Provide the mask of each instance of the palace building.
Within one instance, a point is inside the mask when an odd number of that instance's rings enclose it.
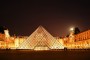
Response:
[[[72,49],[89,49],[90,47],[90,30],[89,30],[83,32],[77,33],[79,34],[74,34],[74,30],[72,28],[68,37],[60,38],[56,38],[51,35],[46,29],[41,26],[40,26],[29,36],[10,36],[10,35],[8,30],[4,30],[4,34],[0,33],[0,49],[23,49],[38,50],[45,50],[60,49],[65,49],[63,48]]]
[[[64,41],[63,40],[65,47],[67,47],[69,49],[89,49],[90,47],[90,30],[86,30],[88,31],[81,32],[77,34],[73,34],[75,33],[72,31],[71,32],[69,36],[70,37],[67,37],[63,39]]]

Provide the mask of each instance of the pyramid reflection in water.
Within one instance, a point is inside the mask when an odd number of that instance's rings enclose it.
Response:
[[[26,40],[16,49],[27,49],[40,50],[44,50],[57,49],[63,49],[65,47],[61,45],[59,41],[58,41],[48,32],[41,26],[39,26]]]

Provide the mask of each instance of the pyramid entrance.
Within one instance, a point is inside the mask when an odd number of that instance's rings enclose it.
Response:
[[[54,48],[54,46],[55,44],[54,43],[56,42],[56,39],[47,31],[42,26],[39,26],[23,43],[20,44],[20,46],[18,47],[18,49],[33,49],[33,50],[50,50],[50,49]],[[62,48],[63,46],[60,44],[60,45],[56,46],[55,47]],[[56,43],[57,44],[57,43]],[[59,46],[59,47],[58,46]]]

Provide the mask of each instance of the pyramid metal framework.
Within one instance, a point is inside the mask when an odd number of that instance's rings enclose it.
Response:
[[[41,26],[39,26],[26,40],[22,43],[20,45],[17,49],[28,49],[39,50],[43,50],[56,49],[63,49],[64,48],[63,45],[59,44],[61,43],[55,39],[52,35]]]

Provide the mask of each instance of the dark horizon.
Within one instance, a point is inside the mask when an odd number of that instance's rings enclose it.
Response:
[[[0,25],[7,27],[9,30],[11,35],[15,35],[13,34],[20,35],[25,35],[29,36],[39,25],[45,26],[43,27],[54,36],[64,36],[68,34],[69,32],[70,27],[79,27],[80,30],[83,31],[90,29],[90,12],[89,1],[2,1],[1,4],[1,12]]]

